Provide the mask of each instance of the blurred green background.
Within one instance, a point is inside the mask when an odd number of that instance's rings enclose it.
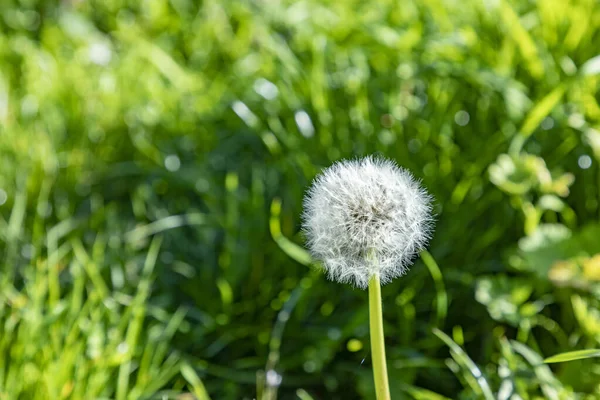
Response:
[[[596,358],[544,365],[541,360],[558,353],[600,347],[600,91],[600,6],[596,0],[475,0],[373,1],[1,0],[0,13],[0,399],[374,399],[369,353],[367,292],[325,280],[303,249],[299,228],[303,194],[316,173],[336,160],[373,153],[388,156],[413,172],[435,197],[437,226],[432,243],[408,274],[383,288],[388,364],[394,399],[599,399],[600,365]]]

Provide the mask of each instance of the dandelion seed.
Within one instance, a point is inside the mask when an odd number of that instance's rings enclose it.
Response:
[[[382,285],[405,273],[413,258],[427,244],[433,224],[431,214],[431,198],[409,172],[399,167],[395,162],[383,158],[367,157],[362,159],[341,161],[324,170],[315,180],[304,199],[303,229],[307,238],[308,247],[315,258],[322,261],[328,278],[343,283],[349,283],[366,290],[371,276],[378,275]]]

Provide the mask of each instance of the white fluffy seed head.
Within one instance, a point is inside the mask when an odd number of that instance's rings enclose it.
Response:
[[[426,245],[433,227],[431,212],[431,198],[408,171],[401,168],[393,161],[369,156],[361,159],[339,161],[323,171],[315,180],[304,198],[303,230],[307,238],[307,245],[313,257],[321,261],[329,278],[342,283],[350,283],[360,288],[367,288],[369,280],[374,274],[378,274],[383,285],[405,273],[413,258]]]

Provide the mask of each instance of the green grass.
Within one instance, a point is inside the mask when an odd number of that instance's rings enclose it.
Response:
[[[107,398],[319,399],[373,398],[366,293],[325,280],[303,248],[299,227],[303,192],[317,172],[340,158],[380,153],[414,172],[436,199],[437,229],[429,249],[406,276],[382,288],[389,375],[393,398],[443,399],[510,398],[592,399],[600,396],[598,358],[578,358],[600,347],[600,223],[600,134],[599,75],[600,7],[592,0],[407,1],[292,2],[156,0],[66,1],[6,0],[0,6],[0,399]],[[589,350],[557,358],[568,362],[542,363],[561,353]]]

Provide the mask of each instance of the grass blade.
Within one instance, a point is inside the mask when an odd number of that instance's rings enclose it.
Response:
[[[191,387],[195,397],[199,400],[211,400],[201,380],[193,368],[187,363],[183,363],[181,366],[181,373]]]
[[[438,326],[442,326],[447,314],[448,304],[448,299],[441,271],[435,260],[429,252],[425,250],[421,253],[421,257],[424,263],[427,267],[434,281],[436,292],[436,308],[437,322]]]
[[[313,264],[312,258],[308,252],[288,239],[282,234],[279,218],[281,211],[281,199],[274,199],[271,205],[270,229],[273,239],[278,245],[288,256],[301,264],[308,266]]]
[[[561,384],[552,373],[552,372],[548,366],[544,364],[542,358],[535,352],[525,345],[515,341],[511,341],[511,345],[515,351],[525,358],[534,368],[534,372],[538,379],[542,390],[546,398],[552,400],[556,400],[560,399],[559,393],[562,388]]]
[[[545,363],[555,363],[571,361],[591,358],[600,357],[600,349],[589,349],[585,350],[580,350],[561,353],[555,355],[547,358],[542,361]]]
[[[472,388],[476,393],[480,393],[485,400],[494,400],[495,398],[486,379],[479,368],[459,345],[454,342],[450,337],[440,330],[434,327],[433,333],[445,343],[450,348],[452,356],[457,363],[464,369],[468,371],[474,379],[466,379],[472,387]]]

